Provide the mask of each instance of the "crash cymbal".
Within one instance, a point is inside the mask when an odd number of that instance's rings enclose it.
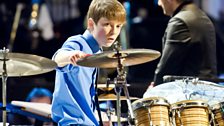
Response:
[[[130,66],[139,64],[151,61],[156,59],[160,56],[160,52],[154,50],[146,49],[126,49],[128,50],[123,50],[119,51],[120,56],[122,65],[126,66]],[[91,67],[108,68],[116,68],[118,65],[118,56],[117,52],[113,51],[105,51],[105,52],[98,54],[90,56],[88,56],[77,61],[77,64],[81,66]]]
[[[109,84],[107,88],[107,84],[97,84],[97,88],[102,89],[106,88],[104,89],[108,88],[112,88],[112,90],[115,86],[115,84]]]
[[[97,84],[97,88],[98,88],[104,91],[109,91],[113,89],[114,87],[115,89],[115,84],[109,84],[107,88],[107,84]],[[126,86],[130,86],[130,84],[126,84]]]
[[[99,101],[116,101],[117,100],[117,96],[114,94],[102,94],[98,96]],[[126,100],[128,99],[124,96],[120,96],[120,100]],[[130,97],[130,100],[135,100],[140,98],[134,97]]]
[[[27,54],[19,53],[6,53],[6,64],[7,76],[12,77],[20,76],[24,76],[35,75],[44,73],[52,71],[55,67],[56,69],[57,64],[53,61],[44,57],[39,57],[41,56]],[[4,58],[3,53],[0,53],[0,76],[2,76],[3,70],[3,64]]]

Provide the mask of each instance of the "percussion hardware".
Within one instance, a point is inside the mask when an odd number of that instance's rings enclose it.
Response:
[[[152,126],[153,126],[151,115],[151,112],[149,107],[148,109],[146,108],[148,111],[148,117],[150,121],[149,120],[149,125]]]
[[[191,81],[196,83],[196,85],[199,80],[210,81],[216,83],[224,82],[224,79],[212,77],[205,77],[191,76],[182,76],[170,75],[166,75],[164,76],[163,77],[163,81],[166,82],[171,82],[177,80],[187,80],[185,79],[191,80]]]
[[[117,95],[117,100],[116,104],[117,110],[117,114],[118,126],[122,125],[121,124],[120,118],[121,116],[121,105],[120,101],[121,87],[120,85],[124,86],[123,87],[124,93],[127,98],[127,103],[130,116],[131,120],[134,120],[134,116],[133,111],[131,104],[130,98],[126,84],[127,84],[126,79],[126,73],[124,69],[124,65],[122,63],[122,59],[121,55],[122,56],[120,52],[121,48],[121,46],[119,42],[117,40],[115,43],[114,49],[116,52],[116,54],[115,54],[117,58],[117,71],[118,75],[117,76],[114,80],[115,85],[116,83],[115,91]],[[132,123],[132,121],[128,121],[129,123]],[[131,125],[133,124],[129,124]]]
[[[204,81],[202,80],[198,81],[196,85],[194,84],[190,81],[187,83],[182,80],[175,80],[177,81],[161,84],[151,89],[146,91],[143,96],[144,98],[151,97],[163,97],[167,99],[171,104],[175,103],[179,101],[186,100],[201,100],[208,101],[206,102],[210,105],[213,105],[214,103],[221,102],[224,100],[224,86],[212,82]]]
[[[97,88],[102,90],[103,91],[107,93],[105,94],[110,93],[108,92],[115,88],[115,85],[112,81],[111,83],[105,84],[97,84]],[[127,84],[127,86],[130,86],[130,84]],[[124,86],[122,85],[121,85],[122,87]]]
[[[115,41],[113,45],[114,45],[113,50],[116,51],[120,51],[122,48],[120,42],[116,41]]]
[[[179,121],[181,126],[183,126],[183,124],[181,118],[181,112],[185,111],[184,110],[184,107],[186,107],[186,104],[183,103],[180,107],[178,113],[177,111]]]
[[[190,80],[195,80],[193,79],[198,80],[197,78],[199,77],[187,76],[180,76],[170,75],[166,75],[164,76],[163,77],[163,81],[165,82],[169,82],[177,80],[187,80],[185,81]]]
[[[3,126],[6,126],[7,117],[6,108],[7,97],[6,95],[7,79],[8,77],[13,76],[23,76],[34,75],[43,73],[48,72],[52,70],[56,67],[57,64],[51,60],[47,60],[49,59],[43,57],[39,57],[35,55],[22,54],[16,53],[9,53],[9,49],[6,49],[4,46],[3,50],[0,50],[0,75],[2,78],[2,104],[3,102],[2,109],[3,109],[2,116]],[[2,67],[1,65],[2,63]]]
[[[183,124],[181,118],[181,111],[177,111],[178,119],[180,123],[181,126],[183,126]]]
[[[114,46],[113,51],[110,51],[85,57],[78,60],[77,63],[78,65],[88,67],[108,68],[117,68],[117,73],[118,73],[117,77],[113,80],[113,82],[116,86],[115,87],[115,91],[117,95],[117,101],[116,105],[117,109],[118,125],[119,126],[120,126],[120,113],[121,115],[120,108],[120,98],[121,88],[123,88],[125,96],[127,97],[127,101],[129,113],[128,113],[130,118],[129,123],[134,122],[134,116],[130,99],[126,83],[126,72],[123,68],[127,66],[135,65],[151,61],[156,59],[161,55],[160,52],[152,50],[146,49],[133,49],[121,50],[121,46],[119,42],[117,40],[114,44]]]
[[[170,123],[169,113],[170,105],[164,98],[158,97],[149,97],[151,98],[140,99],[133,102],[132,105],[134,110],[135,120],[136,126],[168,126],[172,125]]]
[[[220,103],[220,107],[222,114],[222,119],[224,119],[224,104],[222,103]]]
[[[2,58],[3,63],[3,67],[1,68],[3,68],[2,72],[3,70],[2,75],[2,100],[3,104],[2,109],[3,110],[2,115],[3,126],[6,126],[7,118],[6,105],[7,101],[6,100],[7,96],[5,95],[7,95],[6,90],[7,92],[6,88],[7,76],[8,78],[7,73],[7,69],[6,64],[7,58],[6,60],[7,54],[9,51],[8,49],[3,48],[3,50],[0,50],[0,52],[3,56],[3,60]]]
[[[197,125],[204,126],[208,126],[210,124],[209,117],[209,113],[208,104],[206,102],[199,100],[183,100],[185,101],[178,102],[173,105],[172,104],[172,109],[173,113],[175,113],[174,117],[175,119],[175,125],[178,126],[192,125],[196,126]]]
[[[224,110],[223,112],[224,107],[223,109],[224,105],[223,107],[224,102],[221,102],[217,104],[211,106],[211,113],[212,119],[214,126],[223,126],[224,124],[224,117],[223,119],[224,115],[223,117],[224,113]]]
[[[97,54],[89,56],[82,58],[77,61],[77,64],[81,66],[91,67],[106,68],[121,68],[120,65],[125,66],[130,66],[139,64],[155,60],[156,59],[160,56],[160,52],[154,50],[146,49],[127,49],[125,50],[119,50],[119,52],[115,51],[105,51],[102,53]]]
[[[57,65],[55,62],[49,59],[35,55],[26,54],[22,53],[13,53],[9,52],[5,54],[0,52],[0,76],[2,76],[3,64],[4,63],[3,60],[5,61],[7,72],[7,76],[10,77],[17,77],[35,75],[45,73],[53,70]],[[7,56],[3,56],[3,54],[5,55]]]
[[[175,112],[177,111],[173,110],[172,109],[171,107],[169,111],[170,112],[169,115],[169,119],[171,120],[172,126],[175,126],[175,122],[174,124],[175,120]]]
[[[211,117],[210,124],[214,123],[212,124],[214,125],[218,124],[217,123],[215,119],[215,114],[214,116],[213,112],[210,112]]]
[[[151,101],[147,104],[146,102],[142,102],[142,106],[146,109],[148,110],[148,117],[150,121],[149,122],[149,126],[153,126],[153,124],[151,116],[151,112],[150,108],[147,107],[151,106],[154,102],[155,101]]]
[[[106,94],[100,94],[98,97],[100,102],[101,101],[116,101],[117,100],[117,96],[114,94],[108,93],[104,93]],[[126,96],[120,96],[120,100],[127,100]],[[131,100],[136,100],[140,98],[134,97],[130,97]]]
[[[120,118],[121,116],[121,106],[120,99],[121,89],[120,85],[119,87],[116,86],[115,90],[117,97],[116,105],[117,111],[117,118],[118,126],[122,125],[121,124]],[[117,84],[117,83],[116,82],[116,84]]]
[[[130,115],[128,116],[130,117],[128,121],[130,123],[135,122],[131,120],[134,120],[134,117],[132,108],[130,98],[127,87],[127,83],[125,79],[126,77],[126,71],[125,73],[124,68],[122,64],[120,63],[122,62],[117,63],[119,64],[117,69],[118,73],[118,76],[114,79],[115,87],[115,91],[117,96],[117,100],[116,105],[117,109],[118,125],[119,126],[120,126],[120,120],[121,114],[120,116],[121,112],[121,108],[120,104],[121,106],[120,100],[121,94],[120,96],[121,92],[121,88],[123,88],[125,96],[128,98],[126,99],[127,103],[129,112]]]
[[[109,89],[110,79],[111,78],[107,78],[106,85],[106,89]],[[108,90],[107,91],[108,93]]]
[[[111,109],[110,106],[109,101],[107,101],[107,108],[106,113],[109,120],[110,126],[112,126],[112,123],[111,116],[114,110],[115,109]]]

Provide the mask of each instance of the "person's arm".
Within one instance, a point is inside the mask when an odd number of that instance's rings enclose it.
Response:
[[[188,52],[190,48],[189,44],[191,40],[191,36],[187,26],[183,21],[177,18],[174,18],[170,20],[168,26],[166,30],[164,41],[163,53],[159,63],[155,72],[155,76],[154,79],[155,85],[161,84],[163,81],[163,76],[167,74],[171,75],[175,75],[180,74],[180,73],[185,61],[188,60],[187,57]]]
[[[58,51],[56,55],[55,55],[53,59],[57,64],[59,67],[64,67],[66,65],[70,64],[77,65],[76,63],[78,59],[83,58],[89,55],[90,54],[87,54],[81,51],[77,50],[70,51],[66,50],[61,50],[59,51]]]

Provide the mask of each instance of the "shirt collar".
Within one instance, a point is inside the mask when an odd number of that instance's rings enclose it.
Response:
[[[186,1],[182,3],[178,6],[180,7],[177,7],[177,8],[174,12],[172,16],[172,17],[176,15],[179,11],[181,11],[182,8],[186,5],[192,3],[192,1]]]
[[[90,47],[93,52],[94,53],[99,52],[97,51],[101,50],[98,43],[97,42],[91,33],[87,30],[83,33],[83,36],[86,40],[87,43]]]

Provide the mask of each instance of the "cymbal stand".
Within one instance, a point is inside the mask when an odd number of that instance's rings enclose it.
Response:
[[[107,106],[106,104],[107,108],[106,113],[109,120],[109,125],[112,126],[113,126],[111,119],[111,115],[112,111],[110,107],[110,102],[108,101],[106,102]],[[107,78],[106,85],[106,91],[105,89],[106,94],[108,94],[110,89],[109,90],[110,78]]]
[[[2,76],[2,100],[3,104],[2,109],[3,113],[2,111],[2,116],[3,126],[6,126],[7,117],[6,106],[6,86],[7,76],[8,78],[7,73],[6,62],[8,59],[6,58],[9,51],[9,50],[4,48],[3,50],[0,50],[0,54],[3,55],[3,59],[0,59],[0,61],[3,61],[3,65]]]
[[[114,47],[116,52],[115,57],[117,58],[118,62],[117,70],[118,74],[116,78],[114,79],[115,87],[115,91],[117,95],[116,107],[117,109],[117,116],[118,126],[122,125],[121,124],[120,118],[121,116],[121,107],[120,98],[121,88],[123,87],[124,92],[126,97],[127,97],[127,102],[129,113],[131,115],[129,115],[131,119],[129,123],[133,123],[134,117],[133,111],[130,99],[129,93],[127,87],[126,77],[126,73],[124,69],[124,67],[122,63],[122,61],[125,59],[122,59],[122,56],[120,52],[118,52],[122,49],[121,48],[120,44],[117,42],[115,42],[115,47]]]
[[[112,112],[113,111],[110,106],[110,102],[109,101],[105,102],[107,103],[107,106],[106,113],[109,120],[109,125],[112,126],[113,126],[111,118]]]

